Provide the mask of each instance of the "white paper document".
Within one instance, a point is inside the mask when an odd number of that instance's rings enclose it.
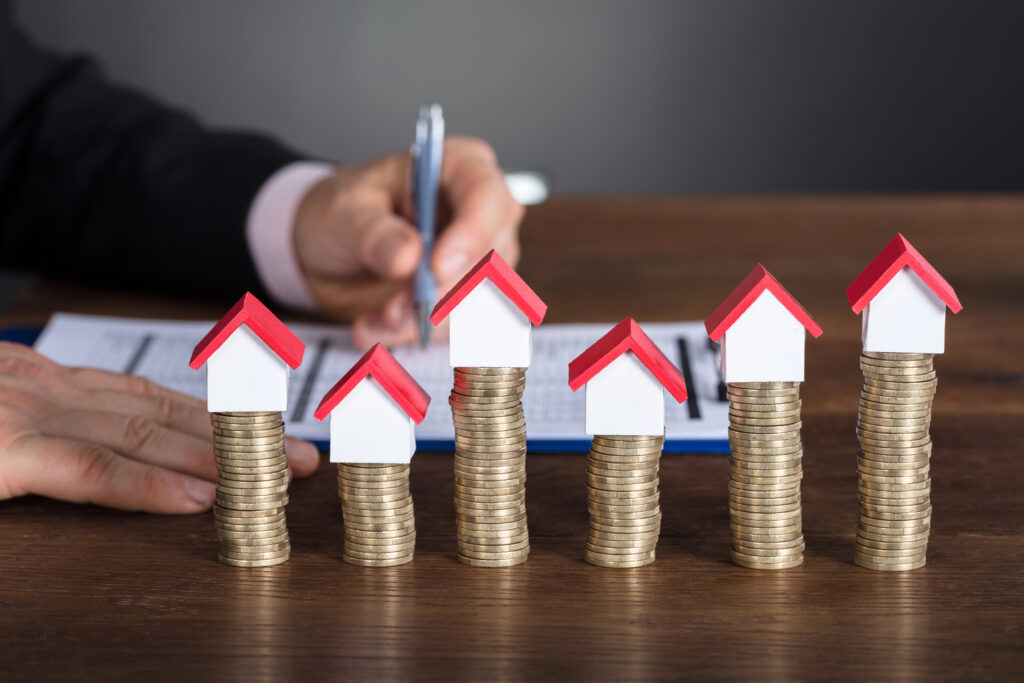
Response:
[[[92,367],[143,376],[163,385],[205,399],[205,370],[194,371],[187,365],[194,345],[212,328],[213,321],[172,321],[92,316],[55,313],[35,344],[36,350],[61,364]],[[590,439],[584,432],[584,388],[574,393],[568,387],[568,363],[610,329],[610,323],[593,324],[546,324],[533,330],[533,361],[528,371],[523,401],[530,447],[540,450],[578,451],[587,449]],[[682,406],[666,395],[666,451],[727,452],[728,405],[716,358],[716,346],[709,343],[701,322],[642,324],[649,336],[685,374],[689,398]],[[328,422],[319,423],[311,416],[323,396],[363,353],[352,345],[347,327],[323,324],[293,324],[288,327],[308,345],[301,366],[290,375],[289,408],[285,416],[289,434],[326,444],[328,437]],[[450,449],[455,435],[447,398],[453,385],[447,345],[438,343],[424,350],[412,346],[393,349],[394,356],[428,392],[432,399],[426,418],[416,429],[419,450]]]

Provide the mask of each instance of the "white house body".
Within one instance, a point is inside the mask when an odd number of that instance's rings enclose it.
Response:
[[[946,309],[948,305],[909,267],[905,267],[896,274],[868,304],[862,314],[862,339],[864,352],[916,353],[943,353]]]
[[[352,390],[330,413],[330,461],[337,463],[385,463],[404,464],[410,462],[416,446],[413,420],[399,407],[378,382],[368,374]]]
[[[483,279],[450,313],[450,363],[452,367],[529,367],[531,359],[531,321],[490,279]]]
[[[804,378],[804,354],[806,327],[766,288],[727,330],[722,340],[721,367],[725,382],[762,382],[785,381],[802,382]]]
[[[588,435],[630,435],[655,436],[664,434],[665,428],[664,411],[664,386],[643,364],[632,351],[626,351],[587,381],[585,400],[585,428]]]
[[[206,364],[207,377],[208,411],[216,412],[286,411],[288,402],[288,388],[289,368],[286,362],[256,335],[248,326],[243,324],[239,326],[209,358]]]

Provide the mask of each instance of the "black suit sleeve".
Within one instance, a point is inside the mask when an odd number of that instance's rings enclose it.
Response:
[[[250,203],[263,182],[276,170],[300,157],[263,136],[205,130],[189,115],[104,80],[95,64],[85,58],[64,58],[40,49],[13,25],[9,3],[0,0],[0,263],[5,266],[123,286],[156,288],[232,298],[246,290],[261,291],[245,240],[244,228]]]

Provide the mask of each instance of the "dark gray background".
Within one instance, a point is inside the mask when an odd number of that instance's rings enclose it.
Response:
[[[480,135],[494,143],[505,166],[547,169],[562,193],[1013,190],[1022,187],[1024,3],[970,2],[671,1],[519,0],[500,2],[445,1],[205,0],[21,0],[16,9],[22,24],[45,45],[94,53],[114,77],[193,110],[211,124],[265,129],[304,151],[340,160],[360,160],[408,146],[417,105],[435,100],[444,104],[450,132]]]

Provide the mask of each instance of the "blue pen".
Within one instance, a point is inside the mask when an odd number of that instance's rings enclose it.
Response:
[[[444,140],[444,120],[440,104],[421,107],[416,127],[416,137],[411,149],[411,188],[415,217],[423,247],[422,257],[415,274],[413,286],[414,302],[418,318],[420,346],[424,348],[429,344],[431,328],[430,315],[437,298],[437,284],[430,266],[435,230],[436,214]]]

